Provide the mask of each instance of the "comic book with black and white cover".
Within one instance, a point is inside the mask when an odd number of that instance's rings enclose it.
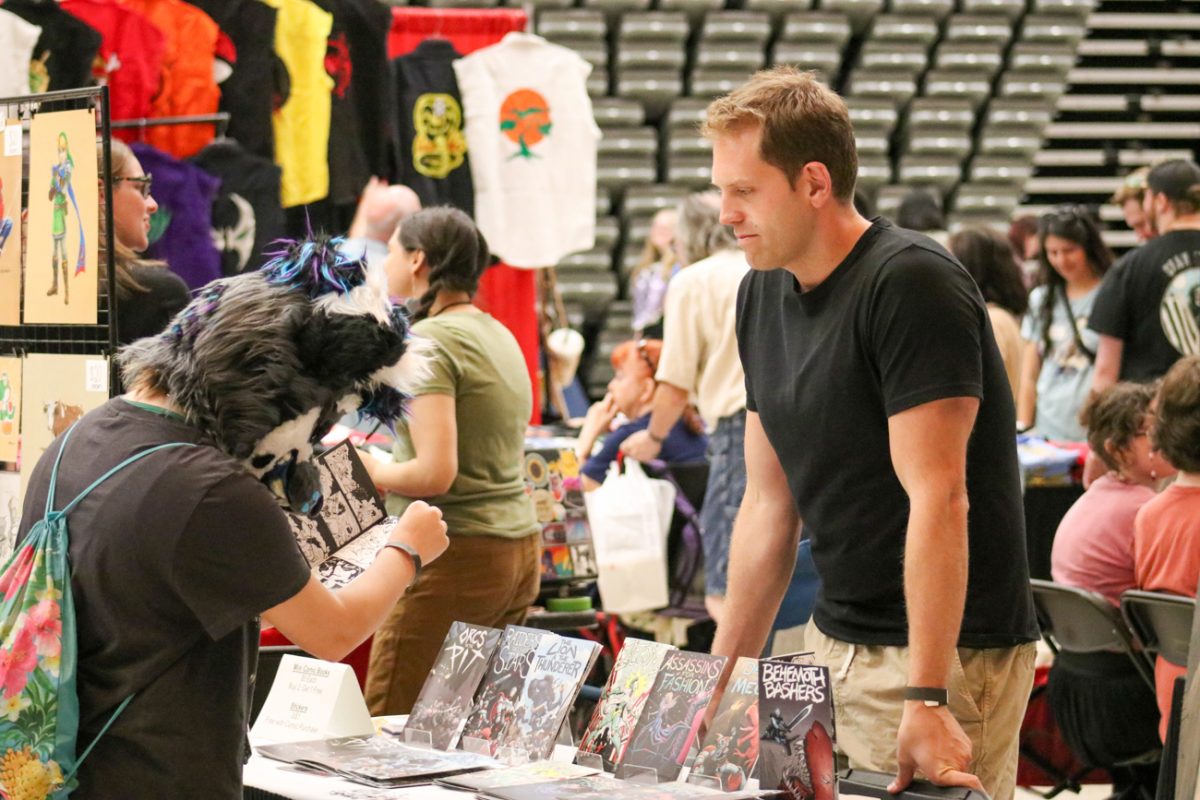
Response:
[[[268,745],[257,748],[259,755],[344,777],[357,783],[380,787],[406,786],[428,783],[436,777],[498,766],[496,762],[484,756],[457,751],[445,752],[410,746],[391,736],[356,736],[312,741]]]
[[[675,649],[672,645],[647,640],[626,638],[579,746],[579,755],[591,754],[600,756],[606,771],[613,771],[622,756],[646,702],[661,664],[669,651]]]
[[[741,657],[736,662],[717,710],[698,751],[686,782],[709,787],[719,786],[724,792],[742,790],[753,776],[759,753],[758,708],[758,659]]]
[[[368,567],[381,546],[386,540],[396,519],[388,519],[384,503],[358,453],[347,440],[318,455],[314,460],[320,478],[323,501],[316,517],[289,512],[287,516],[301,552],[322,583],[331,588],[338,588],[348,583]]]
[[[497,747],[510,748],[514,754],[526,755],[530,759],[545,759],[551,756],[558,733],[599,651],[597,642],[554,635],[540,642],[533,657],[527,677],[518,701],[518,707],[507,728],[496,741]]]
[[[762,791],[782,791],[789,800],[836,800],[837,789],[834,747],[836,737],[830,673],[827,667],[793,663],[785,660],[767,659],[759,662],[759,783]]]
[[[432,747],[439,750],[448,750],[456,746],[471,709],[476,691],[483,677],[489,661],[502,635],[500,630],[457,621],[452,624],[432,669],[411,711],[405,730],[426,732],[430,735]]]
[[[459,746],[465,746],[466,739],[481,739],[489,743],[491,752],[495,754],[507,738],[507,731],[517,717],[535,656],[542,643],[559,637],[552,632],[510,625],[505,628],[474,697],[472,709],[463,730]]]
[[[639,769],[651,769],[656,772],[659,782],[676,781],[694,741],[726,661],[726,657],[682,651],[672,651],[665,657],[627,747],[617,767],[617,777],[626,777],[636,774]]]

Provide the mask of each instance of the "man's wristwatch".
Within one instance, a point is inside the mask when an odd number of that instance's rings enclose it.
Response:
[[[948,691],[944,688],[920,687],[906,686],[904,692],[904,699],[907,701],[918,701],[927,707],[936,707],[948,705]]]
[[[393,548],[408,555],[412,562],[414,569],[414,580],[421,570],[422,566],[422,560],[416,549],[410,545],[400,542],[392,542],[388,541],[382,546],[385,548]]]

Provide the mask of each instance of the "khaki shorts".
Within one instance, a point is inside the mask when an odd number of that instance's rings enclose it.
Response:
[[[1014,795],[1018,762],[1019,733],[1034,678],[1035,644],[1031,642],[1009,648],[982,649],[958,648],[953,662],[949,690],[949,709],[972,742],[971,772],[978,776],[988,794],[995,800],[1010,800]],[[815,653],[817,663],[829,667],[833,684],[837,748],[852,767],[895,773],[897,769],[896,736],[903,710],[903,692],[908,672],[908,648],[848,644],[824,635],[811,621],[805,629],[805,648]]]

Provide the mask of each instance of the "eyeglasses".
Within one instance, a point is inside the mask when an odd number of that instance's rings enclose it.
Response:
[[[125,182],[132,183],[143,198],[149,198],[151,193],[152,174],[146,174],[142,176],[132,177],[113,177],[113,183]]]

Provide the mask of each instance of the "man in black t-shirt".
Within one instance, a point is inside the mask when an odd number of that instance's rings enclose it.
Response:
[[[928,237],[862,218],[851,204],[858,165],[853,133],[844,102],[810,75],[777,67],[709,106],[705,134],[713,140],[713,182],[722,192],[722,221],[732,226],[752,268],[739,291],[737,331],[747,390],[746,457],[748,484],[733,536],[727,601],[713,651],[728,656],[758,654],[790,575],[801,516],[822,584],[805,643],[833,673],[839,745],[853,766],[896,772],[893,791],[905,787],[917,771],[937,783],[984,787],[995,798],[1013,796],[1019,731],[1033,676],[1035,621],[1028,578],[1011,394],[982,297],[963,267]]]
[[[1151,381],[1161,377],[1181,356],[1200,354],[1200,166],[1189,160],[1173,159],[1155,166],[1148,175],[1143,210],[1161,235],[1125,255],[1104,279],[1087,325],[1100,334],[1092,385],[1093,391],[1101,391],[1118,380]]]

